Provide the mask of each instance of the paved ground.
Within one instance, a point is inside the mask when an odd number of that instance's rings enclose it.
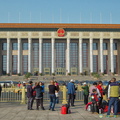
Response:
[[[86,111],[85,111],[84,107],[83,102],[76,102],[75,105],[75,107],[73,107],[72,106],[71,111],[73,113],[65,115],[60,114],[60,110],[61,104],[56,105],[55,110],[57,111],[52,111],[48,110],[48,103],[44,103],[44,106],[46,110],[42,111],[42,110],[37,111],[37,110],[29,110],[25,109],[28,107],[25,105],[21,105],[18,103],[0,103],[0,120],[97,120],[101,119],[98,114],[91,114],[90,112]],[[120,115],[118,118],[112,118],[114,117],[108,118],[106,118],[104,114],[102,120],[113,120],[117,119],[116,120],[120,119]],[[35,109],[35,103],[33,107]]]

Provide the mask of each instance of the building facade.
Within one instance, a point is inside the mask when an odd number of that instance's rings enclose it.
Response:
[[[20,24],[12,23],[0,23],[0,75],[7,75],[5,74],[15,75],[19,74],[23,75],[28,72],[35,74],[40,73],[44,75],[50,75],[54,74],[59,75],[66,75],[70,74],[72,75],[89,74],[95,72],[95,73],[108,74],[108,75],[115,74],[119,75],[120,73],[120,24],[36,24],[18,23]]]

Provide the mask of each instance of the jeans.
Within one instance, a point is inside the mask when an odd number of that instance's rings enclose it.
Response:
[[[39,108],[40,105],[42,110],[43,108],[43,98],[39,99],[36,99],[36,109],[40,109]]]
[[[29,97],[31,98],[28,98],[28,109],[32,109],[33,103],[33,97]]]
[[[86,105],[88,102],[88,95],[84,95],[84,104]]]
[[[56,97],[56,104],[60,103],[59,102],[59,97]]]
[[[49,108],[53,110],[54,110],[55,105],[56,101],[56,97],[55,94],[49,94],[50,102],[50,104]]]
[[[111,106],[114,105],[114,115],[117,115],[118,103],[118,97],[110,97],[108,110],[107,115],[110,115],[111,110]]]
[[[68,104],[70,107],[70,103],[71,101],[71,106],[74,106],[74,94],[68,94]]]

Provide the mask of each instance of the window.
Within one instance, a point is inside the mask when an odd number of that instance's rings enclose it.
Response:
[[[82,58],[83,63],[83,67],[86,67],[84,68],[88,67],[88,43],[83,43],[82,46],[82,50],[83,60]]]
[[[114,57],[113,61],[114,59],[113,63],[114,61],[114,73],[117,74],[118,72],[118,71],[117,67],[118,69],[117,65],[118,67],[117,60],[117,55],[112,56]]]
[[[28,50],[28,43],[23,43],[23,50]]]
[[[12,72],[13,74],[17,74],[17,70],[18,60],[18,56],[16,55],[12,55]]]
[[[33,48],[33,66],[34,72],[38,71],[39,69],[39,43],[34,43],[32,44]]]
[[[98,43],[93,43],[93,50],[98,50]]]
[[[5,75],[6,74],[7,66],[7,56],[6,55],[2,55],[2,74]]]
[[[22,66],[23,70],[23,74],[26,74],[28,71],[28,55],[23,55],[22,60],[23,58],[22,62],[23,60],[22,64],[23,62],[23,68]]]
[[[66,43],[55,43],[56,55],[56,68],[60,68],[58,67],[63,68],[67,67],[66,66],[65,61],[65,53],[66,47]]]
[[[12,43],[12,50],[18,50],[18,43]]]
[[[43,69],[46,68],[51,68],[51,43],[43,43],[43,48],[42,53],[43,51],[42,57],[43,55],[42,59],[43,57]]]
[[[108,69],[107,71],[108,61],[108,55],[103,55],[103,64],[104,70],[104,74],[108,74],[107,73]]]
[[[108,48],[108,44],[107,43],[103,43],[103,50],[107,50]]]
[[[93,72],[98,72],[98,55],[93,55]]]
[[[7,43],[2,43],[2,50],[7,50]]]
[[[113,43],[113,50],[117,50],[117,43]]]
[[[71,68],[74,67],[78,68],[78,43],[70,43],[70,66]]]

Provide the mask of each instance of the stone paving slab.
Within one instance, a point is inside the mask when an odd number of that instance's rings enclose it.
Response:
[[[44,103],[45,110],[43,111],[44,110],[27,110],[27,105],[22,105],[18,103],[0,103],[0,120],[101,120],[101,119],[98,114],[92,114],[91,112],[85,111],[85,105],[84,107],[83,102],[76,102],[75,105],[75,107],[71,107],[71,114],[62,115],[60,112],[61,106],[62,106],[61,104],[57,104],[55,108],[56,111],[52,111],[48,110],[49,103],[48,105],[48,103]],[[117,118],[112,118],[114,117],[108,118],[106,118],[104,113],[102,120],[113,120],[118,119],[120,120],[120,116]],[[35,109],[35,103],[33,107]]]

